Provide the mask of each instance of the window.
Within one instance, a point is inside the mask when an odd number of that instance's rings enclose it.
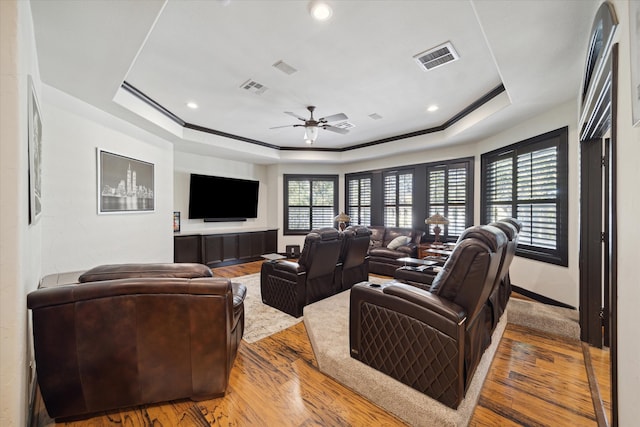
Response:
[[[324,227],[334,227],[333,218],[337,215],[338,199],[338,176],[328,176],[284,175],[284,195],[285,199],[284,216],[284,235],[306,234],[312,230]]]
[[[517,255],[564,266],[568,266],[568,194],[567,173],[568,129],[565,127],[482,155],[482,199],[481,222],[485,224],[507,217],[515,217],[523,223],[523,228],[519,235]]]
[[[367,226],[371,225],[372,184],[372,179],[370,175],[361,177],[347,178],[347,213],[351,219],[350,224],[355,224]]]
[[[444,240],[453,240],[459,236],[464,229],[472,225],[473,221],[473,158],[427,165],[427,217],[437,213],[446,217],[450,221],[447,226],[441,227],[444,231],[442,235]],[[429,229],[430,234],[433,234],[433,224]]]
[[[384,206],[383,216],[384,220],[384,226],[399,227],[413,227],[412,217],[413,199],[413,172],[402,172],[394,171],[384,174],[383,194]]]

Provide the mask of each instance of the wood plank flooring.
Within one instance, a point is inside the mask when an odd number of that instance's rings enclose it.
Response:
[[[229,388],[225,397],[199,402],[184,400],[158,405],[150,405],[99,415],[89,419],[66,423],[56,423],[49,418],[39,395],[35,401],[31,427],[62,425],[77,427],[128,426],[365,426],[404,426],[400,420],[318,371],[312,349],[303,322],[251,345],[243,341],[231,373]],[[470,424],[476,426],[593,426],[597,425],[580,343],[519,326],[509,324],[500,344]],[[214,269],[215,276],[234,277],[259,272],[262,261]],[[605,355],[593,349],[600,371],[604,371]]]

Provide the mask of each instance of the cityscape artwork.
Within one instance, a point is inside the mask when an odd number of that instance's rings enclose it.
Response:
[[[98,213],[121,213],[154,211],[155,207],[154,192],[154,165],[149,163],[98,149]]]

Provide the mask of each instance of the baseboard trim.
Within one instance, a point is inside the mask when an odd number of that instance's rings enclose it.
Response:
[[[532,299],[538,302],[554,306],[575,310],[576,308],[572,306],[553,299],[547,297],[528,290],[512,284],[512,290],[517,293]]]

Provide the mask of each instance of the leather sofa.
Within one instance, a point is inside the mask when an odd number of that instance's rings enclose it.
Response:
[[[341,253],[339,260],[339,265],[336,271],[338,276],[335,280],[339,283],[338,292],[350,289],[354,284],[368,280],[369,272],[369,256],[368,252],[370,243],[371,230],[364,226],[348,226],[343,232],[343,241]]]
[[[307,234],[298,262],[294,262],[286,260],[278,260],[263,262],[261,269],[261,293],[263,303],[296,317],[301,317],[304,306],[338,293],[340,284],[336,281],[338,276],[337,272],[342,246],[343,234],[336,229],[327,227],[315,230]]]
[[[351,289],[350,304],[350,351],[352,357],[396,379],[452,408],[456,409],[463,398],[483,353],[487,349],[485,313],[483,309],[493,288],[507,242],[506,236],[500,229],[490,226],[475,226],[465,230],[442,269],[436,276],[429,291],[394,281],[376,287],[366,283],[357,284]]]
[[[369,268],[371,273],[389,276],[392,277],[396,269],[404,265],[404,263],[396,260],[405,257],[411,257],[416,258],[418,254],[418,247],[424,235],[424,231],[419,229],[392,227],[375,226],[368,226],[372,233],[369,251]],[[407,242],[397,247],[393,248],[388,247],[393,240],[399,237],[407,237]]]
[[[230,373],[244,329],[244,301],[246,287],[224,278],[214,278],[209,267],[199,264],[120,264],[97,267],[80,275],[78,283],[48,286],[46,282],[27,296],[27,305],[32,312],[34,344],[38,383],[49,416],[58,420],[81,418],[97,412],[186,398],[200,400],[225,395]]]

